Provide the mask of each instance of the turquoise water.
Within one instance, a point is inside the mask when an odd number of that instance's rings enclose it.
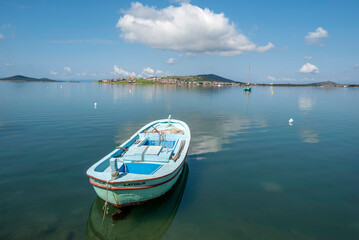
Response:
[[[179,184],[172,195],[159,201],[133,209],[123,218],[114,222],[107,217],[97,236],[106,236],[106,226],[113,226],[112,239],[120,239],[129,236],[147,236],[152,239],[359,239],[359,109],[356,105],[359,101],[359,89],[340,88],[254,87],[251,93],[245,95],[240,87],[214,87],[103,85],[91,83],[16,83],[0,82],[0,235],[0,239],[79,239],[92,238],[89,222],[102,222],[102,215],[97,211],[101,204],[84,173],[94,163],[148,122],[169,116],[185,121],[191,129],[192,139],[188,160],[188,175],[185,186]],[[149,226],[157,227],[163,226],[161,234],[151,234]],[[292,127],[287,123],[290,118],[295,119]],[[161,210],[151,213],[151,205]],[[121,229],[127,229],[125,235]]]

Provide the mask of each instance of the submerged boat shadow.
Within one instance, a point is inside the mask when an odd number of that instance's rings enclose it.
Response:
[[[124,207],[119,214],[115,214],[119,209],[111,205],[110,204],[108,212],[103,219],[104,213],[103,207],[105,202],[97,196],[92,205],[88,219],[86,229],[86,233],[87,239],[160,239],[167,231],[176,215],[179,205],[180,205],[187,180],[189,171],[188,165],[186,162],[183,171],[177,182],[175,184],[167,193],[160,197],[149,201],[145,203],[131,207]],[[113,213],[115,217],[111,217]]]

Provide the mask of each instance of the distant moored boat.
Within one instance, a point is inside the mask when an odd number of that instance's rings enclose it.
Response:
[[[248,74],[248,83],[244,85],[244,89],[243,87],[244,92],[250,92],[251,91],[250,80],[250,65],[249,63]]]
[[[249,85],[245,85],[243,89],[246,93],[246,91],[251,91],[251,86]]]

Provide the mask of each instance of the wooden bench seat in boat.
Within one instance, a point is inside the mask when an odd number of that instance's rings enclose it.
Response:
[[[124,154],[123,159],[125,161],[144,161],[159,162],[164,162],[162,163],[169,162],[169,161],[172,155],[173,149],[168,149],[161,146],[141,145],[143,146],[136,147],[132,147]]]

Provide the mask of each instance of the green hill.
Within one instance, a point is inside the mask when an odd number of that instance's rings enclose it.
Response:
[[[1,78],[0,81],[10,81],[27,82],[63,82],[61,81],[53,80],[46,78],[40,78],[42,79],[37,78],[33,78],[20,75],[16,75],[14,76],[3,78]]]
[[[342,84],[339,84],[334,82],[328,81],[323,81],[325,82],[321,82],[309,84],[307,85],[318,86],[333,87],[338,86],[342,86]]]
[[[239,82],[235,81],[225,78],[222,77],[214,74],[201,74],[203,75],[198,75],[196,76],[202,77],[213,80],[214,81],[222,82],[235,83],[241,83],[243,82]]]

